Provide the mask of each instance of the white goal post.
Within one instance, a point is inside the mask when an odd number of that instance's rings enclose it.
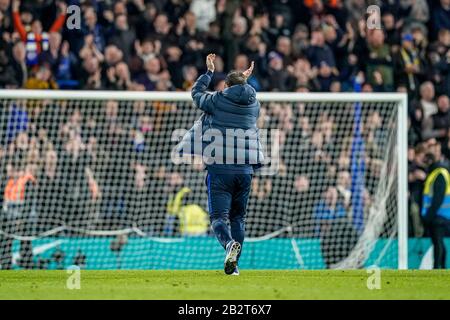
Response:
[[[407,121],[408,98],[404,93],[280,93],[258,92],[257,98],[265,109],[261,124],[284,131],[281,178],[261,179],[255,183],[251,196],[257,198],[249,208],[249,244],[244,247],[243,259],[250,268],[271,268],[271,259],[277,259],[281,268],[359,268],[374,264],[389,268],[408,269],[408,236]],[[45,169],[47,158],[54,154],[59,166],[64,154],[73,149],[66,137],[77,133],[88,151],[95,145],[95,156],[90,155],[90,169],[82,172],[88,181],[87,194],[93,197],[102,194],[102,201],[109,196],[109,203],[91,203],[91,198],[83,202],[83,206],[96,212],[93,217],[78,217],[75,210],[66,218],[61,218],[68,201],[62,200],[56,205],[39,187],[35,192],[41,211],[40,215],[49,215],[46,220],[51,226],[38,229],[26,221],[23,228],[6,230],[8,223],[0,224],[0,235],[18,242],[24,239],[43,240],[48,235],[61,237],[58,242],[73,246],[69,255],[85,257],[90,268],[177,268],[177,263],[172,264],[169,260],[184,261],[179,248],[165,249],[119,237],[132,234],[153,239],[162,245],[173,246],[182,238],[188,248],[197,237],[195,226],[189,234],[189,220],[178,206],[177,198],[192,196],[193,202],[206,212],[207,207],[201,187],[204,172],[183,168],[174,173],[176,165],[160,165],[171,160],[159,150],[171,147],[170,135],[174,129],[188,129],[200,112],[193,107],[190,92],[145,92],[34,90],[0,90],[0,118],[4,124],[0,136],[0,157],[2,188],[6,184],[12,163],[23,163],[23,159],[15,160],[11,145],[20,133],[34,130],[34,140],[27,140],[28,146],[39,144],[36,157],[43,161],[32,166],[34,175]],[[90,257],[82,243],[88,240],[75,238],[81,234],[100,237],[107,236],[115,237],[108,249],[117,260],[102,266],[101,257]],[[121,114],[127,129],[119,152],[109,150],[109,139],[102,143],[100,136],[112,128],[108,127],[113,121],[103,114],[108,105],[115,118]],[[207,243],[202,238],[200,247],[206,251],[193,253],[201,263],[199,268],[214,268],[221,252],[215,242]],[[163,256],[164,264],[147,264],[136,255],[148,250]],[[140,185],[140,177],[148,184],[140,199],[125,183]],[[60,180],[51,192],[66,193],[68,182]],[[22,253],[14,244],[3,251],[12,250],[13,265]],[[36,265],[36,246],[57,242],[33,244],[33,256],[23,263]],[[342,191],[335,186],[341,174],[350,186]],[[280,248],[280,257],[266,257],[264,252],[273,248]],[[55,141],[46,146],[41,140],[47,138],[55,125]],[[89,240],[94,253],[102,248],[100,241]],[[135,254],[119,250],[125,245],[137,247]],[[147,215],[155,206],[170,213]],[[346,224],[324,236],[335,223]],[[25,116],[15,109],[11,111],[13,105],[23,107]],[[51,152],[59,143],[64,152]],[[123,173],[109,172],[110,168],[122,168]],[[128,150],[127,139],[132,139],[132,149]],[[0,269],[2,265],[1,250],[5,240],[0,245]],[[62,177],[67,170],[63,166],[60,170]],[[90,134],[97,138],[91,145]],[[321,160],[308,159],[308,154]],[[167,184],[156,184],[158,179]],[[72,110],[81,110],[75,116]],[[27,150],[26,159],[32,157]],[[46,262],[50,269],[53,262]],[[174,191],[173,196],[164,197]]]

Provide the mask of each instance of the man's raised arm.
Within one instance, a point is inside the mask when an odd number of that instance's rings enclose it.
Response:
[[[205,92],[211,81],[212,76],[214,72],[215,67],[214,66],[215,54],[209,54],[206,59],[206,63],[208,71],[204,74],[200,76],[194,84],[192,88],[191,93],[193,100],[196,106],[207,113],[212,114],[214,110],[214,106],[216,97],[216,94],[212,94]]]

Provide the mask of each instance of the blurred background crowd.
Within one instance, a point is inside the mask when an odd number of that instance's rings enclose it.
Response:
[[[354,90],[354,80],[357,76],[364,92],[407,91],[413,100],[436,100],[450,91],[450,80],[448,71],[450,38],[450,0],[388,0],[384,1],[348,0],[243,0],[111,0],[61,1],[39,0],[22,2],[18,0],[0,0],[0,65],[1,71],[0,86],[6,88],[62,88],[118,90],[188,90],[198,75],[204,71],[204,58],[207,53],[214,52],[218,55],[217,72],[211,89],[222,89],[224,74],[229,69],[241,70],[249,66],[249,61],[256,61],[256,71],[250,82],[258,91],[310,91],[333,92]],[[369,20],[366,10],[373,3],[381,9],[381,21]],[[79,11],[66,11],[69,5],[78,5],[81,10],[78,21],[73,15]],[[425,118],[437,108],[425,107]]]
[[[211,52],[216,54],[216,69],[210,90],[222,90],[228,69],[244,70],[255,60],[255,71],[248,82],[258,91],[323,92],[408,92],[408,144],[411,235],[423,236],[419,217],[422,189],[428,167],[423,155],[432,147],[437,147],[444,158],[450,156],[450,0],[242,0],[70,0],[64,1],[36,0],[32,1],[0,0],[0,88],[162,91],[188,91],[198,76],[205,71],[205,56]],[[143,205],[153,188],[167,188],[167,194],[205,187],[189,177],[189,170],[181,173],[162,164],[150,166],[141,156],[124,160],[123,155],[133,151],[149,154],[161,152],[162,137],[152,139],[160,132],[168,132],[183,115],[176,105],[121,104],[108,100],[101,112],[78,105],[61,105],[59,110],[50,107],[51,103],[36,104],[29,108],[17,104],[12,112],[6,106],[0,113],[3,126],[0,158],[3,162],[4,174],[21,167],[21,160],[14,160],[22,147],[29,165],[39,163],[41,179],[51,179],[59,167],[64,169],[57,184],[45,183],[47,189],[38,191],[55,194],[57,186],[66,185],[65,193],[85,197],[86,203],[102,194],[102,214],[122,214],[125,203],[135,202],[140,211],[150,206],[161,211],[179,211],[174,197]],[[249,208],[265,202],[268,217],[278,207],[279,195],[288,189],[291,197],[319,202],[317,208],[308,213],[320,220],[331,220],[348,216],[350,196],[349,142],[337,148],[335,141],[352,134],[351,109],[348,114],[347,128],[339,127],[348,106],[339,111],[325,106],[320,110],[306,111],[300,106],[273,103],[263,106],[260,126],[283,128],[283,142],[293,155],[298,152],[304,155],[290,163],[285,159],[279,176],[272,179],[258,178],[254,181],[254,196]],[[363,135],[373,151],[367,158],[369,175],[379,175],[382,146],[387,141],[384,130],[387,113],[375,108],[364,113]],[[381,28],[373,27],[367,12],[368,5],[379,5]],[[71,28],[78,23],[67,9],[72,4],[80,7],[80,28]],[[65,208],[74,208],[74,216],[81,198],[68,199]],[[363,197],[367,206],[374,191],[369,186]],[[101,175],[94,165],[100,163],[108,168]],[[169,149],[164,152],[153,158],[169,159]],[[186,114],[183,123],[187,127],[193,119]],[[314,163],[314,172],[303,172]],[[8,125],[12,120],[16,124],[12,130]],[[298,209],[283,207],[286,212]],[[322,171],[324,176],[311,175]],[[139,190],[130,192],[130,186]]]

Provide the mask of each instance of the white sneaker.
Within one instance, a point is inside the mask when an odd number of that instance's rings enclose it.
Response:
[[[237,258],[241,249],[241,245],[237,242],[233,240],[227,244],[226,249],[226,255],[224,263],[224,270],[225,274],[229,275],[233,274],[237,266]]]

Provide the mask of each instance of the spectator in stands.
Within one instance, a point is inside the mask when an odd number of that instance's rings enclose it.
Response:
[[[383,119],[379,111],[373,111],[368,115],[364,130],[364,134],[366,138],[366,149],[369,156],[374,159],[381,159],[383,152],[381,147],[382,141],[385,141],[389,133],[383,126]]]
[[[184,186],[184,180],[182,175],[178,172],[173,172],[166,175],[167,182],[165,186],[166,190],[166,203],[167,213],[165,218],[164,235],[173,235],[178,234],[179,230],[179,223],[177,214],[180,208],[182,199],[186,193],[190,193],[190,189]]]
[[[385,35],[383,30],[373,30],[370,37],[367,38],[369,51],[366,63],[366,74],[368,78],[367,80],[376,90],[374,91],[392,91],[394,87],[394,80],[393,59],[389,45],[385,43]]]
[[[92,35],[89,34],[84,37],[84,44],[82,48],[80,50],[78,54],[82,64],[92,62],[89,60],[95,59],[97,63],[102,63],[105,59],[105,55],[109,58],[108,52],[109,51],[105,50],[105,54],[104,56],[102,52],[99,51],[94,42],[94,39]],[[79,77],[83,79],[85,79],[84,74],[80,73]],[[120,59],[122,59],[122,56],[120,56]],[[83,80],[82,85],[84,82]],[[111,48],[113,47],[112,45]]]
[[[105,33],[104,29],[101,24],[98,23],[97,13],[93,7],[88,7],[84,13],[84,17],[85,27],[83,31],[84,35],[91,34],[93,37],[93,42],[98,50],[102,53],[105,47]]]
[[[397,86],[401,85],[405,85],[408,89],[408,93],[413,97],[415,97],[417,93],[419,87],[420,81],[423,71],[423,63],[420,58],[419,53],[416,48],[413,41],[414,40],[412,34],[403,34],[402,41],[402,46],[397,54],[396,59],[396,73],[397,77],[396,82],[397,82]]]
[[[424,139],[435,138],[441,145],[442,150],[445,155],[448,156],[448,139],[450,124],[450,102],[448,96],[444,95],[438,97],[437,104],[438,111],[430,117],[424,120],[423,125],[423,135]]]
[[[255,200],[259,202],[259,203],[264,202],[264,200],[269,198],[270,194],[272,191],[272,181],[269,179],[261,179],[257,177],[256,176],[252,182],[252,189],[255,195]]]
[[[282,227],[278,220],[279,219],[273,219],[275,211],[275,215],[279,214],[281,208],[276,209],[267,211],[261,208],[271,208],[274,202],[276,203],[277,194],[273,194],[273,184],[272,177],[254,177],[252,181],[252,196],[249,200],[249,207],[248,212],[249,216],[247,217],[249,228],[251,228],[258,224],[256,222],[252,224],[250,220],[255,219],[272,219],[274,222],[268,227],[267,232],[278,230]],[[257,230],[262,235],[266,232],[260,232],[263,230]],[[253,229],[259,229],[257,227]]]
[[[165,225],[167,217],[167,203],[168,199],[166,194],[155,194],[151,199],[151,204],[147,209],[143,217],[139,217],[138,221],[136,222],[138,226],[144,230],[148,228],[155,233],[155,236],[163,236],[166,230]],[[167,168],[162,165],[157,166],[151,172],[149,167],[145,172],[147,175],[145,180],[146,186],[150,190],[164,190],[167,186]],[[133,204],[133,198],[131,198],[131,205]],[[129,209],[134,207],[127,206]]]
[[[277,39],[276,48],[276,52],[280,54],[283,57],[283,61],[285,65],[290,65],[292,62],[292,45],[290,37],[285,36],[281,36]]]
[[[150,38],[146,38],[141,41],[136,41],[134,45],[136,55],[132,59],[130,68],[131,67],[134,72],[139,72],[148,60],[156,55],[160,54],[160,48],[161,44],[158,40],[154,41]],[[170,46],[166,51],[169,66],[173,59],[175,62],[179,62],[178,67],[182,67],[181,66],[180,60],[182,52],[179,48],[175,46]],[[178,52],[172,52],[171,48],[176,48]]]
[[[207,32],[203,41],[205,45],[204,46],[204,47],[209,49],[211,52],[215,52],[217,57],[218,56],[224,57],[224,50],[223,43],[221,37],[221,26],[218,21],[215,21],[210,23],[209,28]],[[250,58],[254,61],[255,59]]]
[[[426,68],[428,64],[426,59],[428,58],[426,56],[429,45],[429,43],[427,33],[428,31],[424,25],[420,24],[412,24],[410,28],[408,29],[411,31],[409,31],[412,35],[414,44],[417,49],[420,59],[424,65]],[[408,30],[406,27],[405,30]]]
[[[438,92],[444,94],[450,91],[450,30],[446,29],[440,29],[438,35],[437,41],[431,44],[429,50],[428,56],[430,63],[430,78],[435,82]]]
[[[198,36],[196,20],[197,20],[196,16],[193,12],[189,11],[184,14],[184,16],[180,18],[175,30],[176,35],[180,38],[180,43],[181,41],[182,46],[186,46],[186,44],[193,40],[195,41],[198,40]]]
[[[53,74],[57,80],[70,80],[72,77],[71,69],[73,61],[73,57],[70,56],[70,52],[69,43],[65,41],[61,43],[62,39],[61,34],[56,32],[49,33],[49,50],[42,52],[39,56],[39,61],[40,65],[47,64],[50,68]]]
[[[236,56],[234,63],[234,70],[241,71],[241,72],[245,71],[250,63],[249,62],[247,55],[241,54],[240,54]],[[256,76],[252,75],[247,80],[248,83],[255,88],[255,90],[259,91],[261,89],[261,85]]]
[[[104,62],[104,68],[107,69],[110,67],[114,67],[115,66],[120,62],[124,60],[124,58],[123,51],[119,49],[116,45],[112,44],[110,44],[105,48],[104,55],[104,59],[100,59],[101,62]]]
[[[391,50],[394,54],[398,52],[399,48],[400,38],[399,31],[396,27],[396,19],[394,15],[391,11],[385,11],[382,15],[382,20],[384,28],[385,34],[385,40],[386,44],[388,44]]]
[[[4,34],[8,32],[11,26],[11,22],[8,18],[9,11],[10,5],[10,0],[1,0],[0,3],[0,34]]]
[[[154,39],[159,41],[162,45],[163,52],[167,46],[178,43],[177,39],[176,34],[172,31],[173,25],[169,22],[167,14],[159,13],[155,18],[153,22],[153,27],[152,30],[154,31],[149,33],[148,36]]]
[[[317,77],[317,81],[319,85],[319,91],[324,92],[329,92],[331,87],[332,83],[337,80],[337,72],[336,68],[331,68],[333,67],[329,66],[324,60],[319,67]]]
[[[132,50],[134,46],[136,38],[135,31],[129,26],[128,21],[127,15],[122,14],[115,17],[115,21],[114,28],[108,40],[108,44],[113,44],[122,51],[124,61],[128,62],[131,56]]]
[[[326,44],[324,34],[322,29],[319,28],[312,31],[311,38],[310,46],[307,51],[306,54],[313,67],[319,67],[325,64],[331,68],[333,68],[336,66],[335,59],[334,55],[330,47]]]
[[[323,198],[318,202],[314,209],[313,215],[315,222],[315,235],[320,238],[321,244],[321,248],[325,265],[329,268],[346,257],[356,242],[358,237],[351,224],[351,222],[348,217],[348,214],[343,204],[339,199],[337,190],[333,187],[328,187],[324,194]],[[341,241],[336,244],[336,234],[341,234]]]
[[[274,51],[271,51],[268,56],[268,61],[269,61],[267,74],[263,76],[263,81],[264,85],[263,86],[266,90],[275,91],[288,91],[291,79],[290,76],[283,63],[283,59],[281,55]]]
[[[91,157],[87,151],[80,135],[76,133],[76,127],[70,129],[67,134],[67,140],[61,153],[59,169],[63,172],[61,181],[62,187],[61,193],[63,206],[66,211],[64,215],[64,222],[68,225],[86,228],[92,223],[93,215],[98,213],[92,210],[94,204],[100,197],[100,190],[91,168]]]
[[[226,69],[230,69],[233,64],[235,58],[239,53],[241,49],[246,41],[246,36],[248,29],[248,25],[247,21],[244,17],[240,16],[234,16],[231,28],[231,32],[226,32],[222,35],[226,41],[225,44],[225,56],[228,58],[225,62]]]
[[[429,81],[422,83],[420,87],[420,100],[414,103],[419,103],[423,114],[422,122],[426,120],[438,111],[437,105],[435,101],[435,89],[433,83]]]
[[[166,49],[164,56],[165,61],[167,65],[167,71],[169,72],[171,81],[176,88],[182,88],[184,84],[184,77],[181,71],[185,65],[182,61],[182,57],[183,51],[176,46],[171,46]],[[197,68],[195,67],[197,73]]]
[[[42,23],[36,16],[32,22],[31,21],[30,31],[29,33],[21,20],[19,9],[20,7],[20,0],[12,0],[12,6],[14,26],[16,30],[19,34],[23,42],[26,43],[27,59],[27,65],[32,66],[36,65],[38,62],[38,55],[43,51],[48,50],[48,33],[43,32]],[[67,5],[62,1],[58,2],[59,15],[50,28],[48,32],[59,32],[65,22]]]
[[[10,62],[9,56],[4,48],[0,48],[0,88],[7,88],[11,86],[18,86],[18,83],[16,77],[15,71],[13,67]]]
[[[295,87],[305,87],[310,89],[313,91],[317,91],[320,85],[317,79],[317,72],[318,72],[317,68],[311,68],[311,65],[308,59],[304,57],[297,59],[292,69],[292,74],[295,79]]]
[[[449,105],[449,99],[447,95],[442,95],[438,97],[436,105],[437,105],[437,112],[433,114],[424,121],[424,130],[429,129],[447,129],[450,124],[447,120],[450,120],[448,117]],[[448,134],[445,132],[434,132],[433,137],[438,139],[442,138]]]
[[[84,60],[82,67],[83,67],[82,72],[84,74],[83,81],[82,80],[83,85],[82,85],[84,89],[92,90],[96,89],[99,90],[105,88],[104,80],[102,76],[102,70],[99,61],[97,57],[89,57]]]
[[[183,67],[183,86],[182,84],[183,89],[187,91],[188,90],[192,87],[198,76],[197,69],[192,65],[187,65]]]
[[[43,63],[36,71],[32,72],[32,74],[27,80],[25,84],[25,89],[57,89],[58,87],[51,70],[49,65]]]
[[[207,31],[210,23],[216,19],[216,0],[193,0],[191,4],[190,9],[197,18],[196,24],[196,28],[200,31]]]
[[[129,185],[125,194],[125,200],[126,216],[122,217],[119,222],[121,228],[133,226],[133,222],[142,225],[144,231],[151,235],[157,235],[157,225],[164,223],[161,219],[161,212],[154,212],[152,209],[152,203],[149,195],[151,192],[149,186],[148,168],[142,164],[136,163],[134,166],[133,175],[129,181]],[[152,214],[148,214],[150,210]]]
[[[309,30],[307,26],[303,24],[298,24],[295,29],[294,33],[292,37],[293,40],[292,43],[293,48],[292,48],[294,56],[300,56],[304,55],[306,51],[309,46]]]
[[[409,202],[409,228],[411,234],[418,237],[423,236],[424,231],[421,217],[422,199],[423,187],[426,177],[426,167],[425,158],[426,150],[423,143],[415,148],[408,148],[408,189],[410,193]]]
[[[300,203],[302,203],[308,199],[312,196],[310,185],[310,181],[309,177],[305,174],[299,174],[294,177],[294,180],[292,184],[295,192],[294,191],[294,196],[295,202]],[[302,216],[310,215],[311,214],[308,210],[307,206],[303,207],[303,205],[296,213],[301,215]]]
[[[137,83],[144,85],[146,90],[149,91],[153,91],[156,89],[156,85],[159,79],[160,79],[161,71],[161,63],[158,57],[154,56],[150,58],[149,58],[145,64],[144,67],[145,73],[143,73],[135,79]]]
[[[26,63],[26,55],[25,46],[22,41],[18,41],[13,45],[12,52],[12,66],[15,72],[15,79],[17,83],[18,88],[24,87],[27,81],[28,77],[28,71]]]
[[[107,70],[107,75],[106,88],[112,90],[132,90],[134,85],[131,80],[130,72],[128,66],[125,62],[120,62],[113,66],[109,67]]]
[[[448,0],[440,0],[440,4],[436,6],[436,7],[433,12],[432,19],[433,17],[432,22],[435,32],[437,32],[442,29],[445,29],[450,30],[450,1]]]
[[[339,201],[343,204],[345,209],[349,211],[351,204],[351,177],[349,172],[344,170],[337,172],[337,178],[336,189],[338,193]]]
[[[39,196],[37,200],[37,209],[41,226],[44,231],[47,231],[55,227],[59,227],[63,222],[61,206],[62,204],[60,200],[62,195],[60,191],[61,185],[60,175],[62,172],[58,168],[58,156],[51,143],[43,155],[43,168],[42,173],[38,176],[39,186]]]

